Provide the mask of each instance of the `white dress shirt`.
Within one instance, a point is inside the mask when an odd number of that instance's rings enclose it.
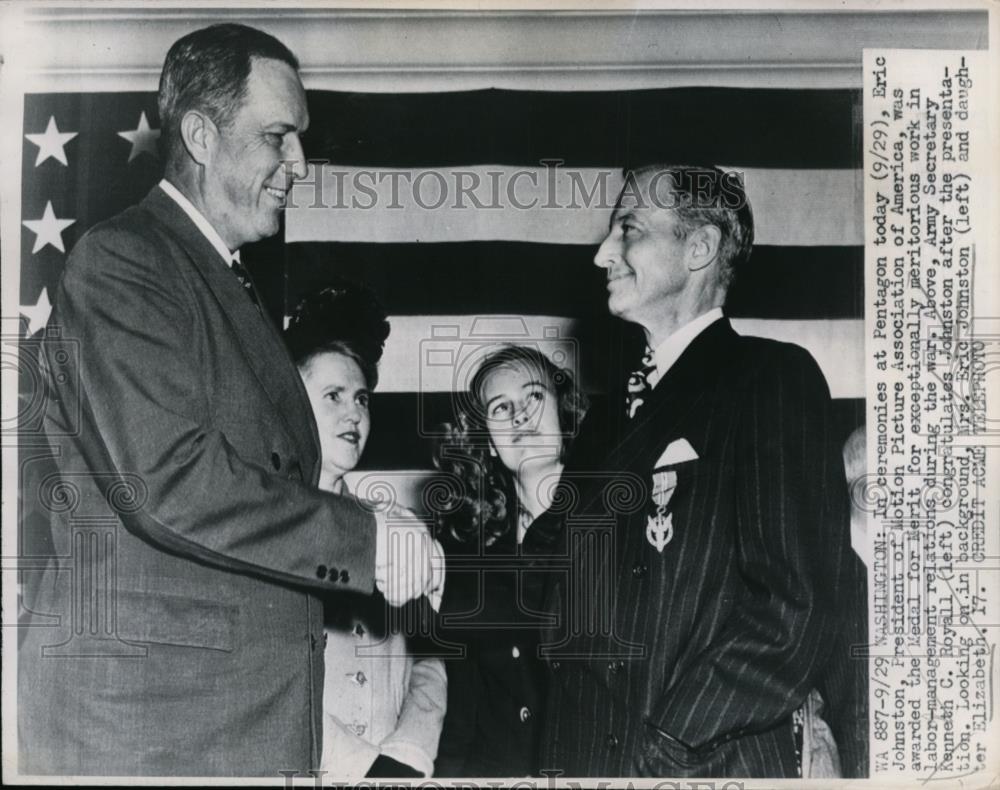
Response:
[[[722,307],[716,307],[694,319],[675,331],[659,344],[654,351],[654,358],[655,370],[647,378],[651,388],[655,388],[658,382],[672,366],[694,339],[713,323],[723,318]]]
[[[159,187],[178,204],[212,245],[223,259],[227,266],[231,266],[233,261],[240,261],[239,251],[231,251],[216,230],[198,209],[172,184],[165,178],[159,182]]]

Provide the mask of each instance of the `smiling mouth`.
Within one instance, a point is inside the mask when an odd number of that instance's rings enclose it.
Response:
[[[287,190],[284,190],[269,186],[265,186],[265,191],[271,196],[277,200],[283,205],[285,202],[287,195]]]
[[[622,271],[612,276],[608,276],[606,285],[610,288],[612,284],[622,280],[633,276],[633,273],[630,271]]]
[[[347,431],[336,435],[341,439],[351,444],[356,445],[360,443],[360,433],[356,431]]]

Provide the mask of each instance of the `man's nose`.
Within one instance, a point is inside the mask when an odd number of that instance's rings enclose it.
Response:
[[[298,134],[292,133],[288,136],[286,147],[284,163],[286,170],[291,172],[293,179],[299,179],[304,178],[307,173],[307,165],[303,147]]]
[[[618,254],[618,246],[617,241],[613,238],[613,234],[609,233],[605,238],[599,247],[593,259],[594,264],[601,268],[607,268],[611,266],[614,256]]]

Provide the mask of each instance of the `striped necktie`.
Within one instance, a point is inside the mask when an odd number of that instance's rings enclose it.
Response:
[[[652,349],[647,346],[641,362],[641,367],[631,373],[628,378],[626,395],[625,399],[626,413],[629,419],[634,418],[637,410],[643,404],[645,395],[652,389],[649,379],[656,367]]]

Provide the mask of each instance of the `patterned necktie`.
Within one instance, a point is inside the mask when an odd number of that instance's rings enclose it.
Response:
[[[240,261],[234,258],[231,263],[231,269],[239,282],[255,306],[260,307],[260,303],[248,271],[241,263]]]
[[[634,417],[639,407],[643,404],[645,394],[652,389],[649,379],[656,368],[652,349],[647,346],[642,359],[641,367],[631,373],[628,378],[625,402],[627,415],[630,420]]]

